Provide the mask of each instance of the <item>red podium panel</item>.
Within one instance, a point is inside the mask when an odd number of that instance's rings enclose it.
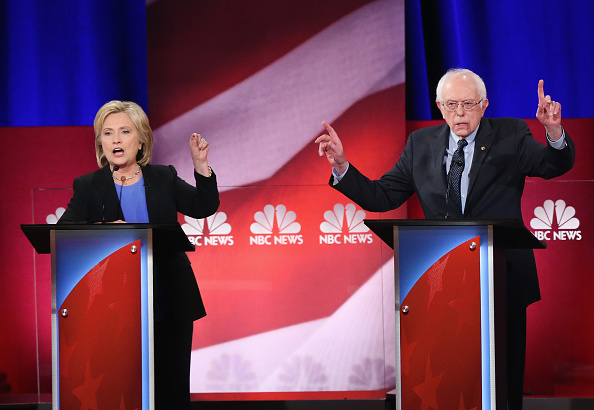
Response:
[[[60,408],[142,408],[142,383],[143,379],[142,364],[141,293],[141,239],[122,247],[102,260],[80,279],[57,310],[57,322],[59,346],[58,355]]]
[[[498,409],[506,404],[505,281],[505,250],[509,248],[541,248],[545,246],[518,222],[473,220],[456,221],[408,220],[365,220],[366,224],[394,250],[395,258],[396,315],[396,358],[397,368],[395,397],[397,409],[452,408]]]

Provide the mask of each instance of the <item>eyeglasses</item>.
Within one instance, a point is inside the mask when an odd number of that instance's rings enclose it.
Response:
[[[456,101],[451,101],[441,102],[442,107],[448,111],[453,112],[457,110],[460,105],[462,106],[465,111],[470,111],[474,109],[476,105],[480,104],[482,101],[482,99],[476,102],[474,101],[464,101],[460,102]]]

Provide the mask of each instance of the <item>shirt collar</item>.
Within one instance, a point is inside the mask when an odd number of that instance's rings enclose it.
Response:
[[[475,130],[469,135],[465,138],[468,144],[469,145],[473,143],[475,139],[480,126],[480,123]],[[453,141],[453,147],[457,147],[457,144],[460,139],[450,128],[450,144],[451,146]]]

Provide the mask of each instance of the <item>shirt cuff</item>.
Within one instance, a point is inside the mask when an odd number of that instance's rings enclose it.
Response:
[[[347,172],[349,168],[350,163],[347,163],[347,167],[345,171],[341,174],[338,174],[338,173],[334,167],[332,170],[332,174],[334,178],[332,186],[333,185],[335,185],[339,183]]]
[[[565,132],[563,128],[562,129],[562,136],[556,141],[551,141],[547,132],[546,137],[549,144],[552,147],[558,150],[561,150],[567,146],[567,144],[565,140]]]

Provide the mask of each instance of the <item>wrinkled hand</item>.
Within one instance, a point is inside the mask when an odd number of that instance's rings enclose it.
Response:
[[[327,132],[316,139],[314,143],[319,145],[318,152],[320,156],[326,155],[326,157],[331,165],[335,168],[338,174],[342,174],[347,168],[348,162],[345,156],[342,144],[336,132],[329,124],[324,121],[323,125]]]
[[[195,171],[204,176],[210,176],[210,171],[208,166],[207,157],[209,149],[209,143],[199,134],[193,133],[190,138],[190,146],[191,154],[194,165]]]
[[[562,137],[561,116],[561,104],[551,100],[550,94],[545,96],[544,89],[544,81],[541,79],[538,84],[538,106],[536,116],[543,126],[544,126],[549,137],[553,141],[555,141]]]

